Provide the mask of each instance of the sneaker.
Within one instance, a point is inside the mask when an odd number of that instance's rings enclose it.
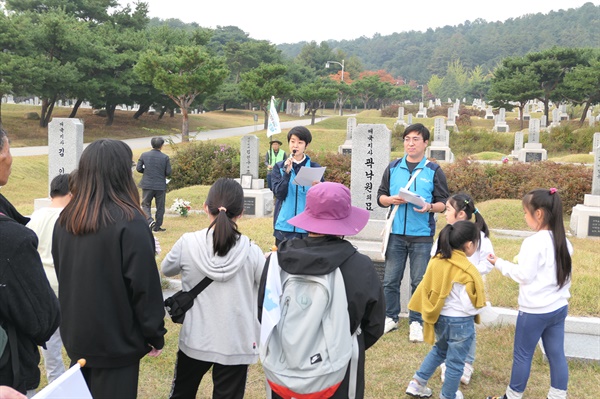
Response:
[[[156,227],[152,230],[155,232],[163,232],[167,230],[165,229],[160,227]]]
[[[457,390],[456,394],[455,395],[455,399],[464,399],[464,396],[460,390]]]
[[[398,327],[398,322],[394,321],[392,318],[386,317],[385,322],[384,330],[384,334],[397,329]]]
[[[409,341],[414,342],[423,342],[424,338],[423,337],[423,329],[420,323],[414,321],[410,324]]]
[[[445,363],[442,363],[440,366],[441,371],[441,375],[440,375],[442,383],[445,381],[445,375],[446,367]]]
[[[154,228],[156,224],[156,223],[154,220],[150,222],[149,225],[149,226],[151,230],[154,229]]]
[[[465,363],[463,374],[461,377],[460,382],[464,384],[464,385],[468,385],[472,376],[474,369],[472,365],[468,363]]]
[[[406,390],[406,394],[414,397],[427,398],[432,396],[432,391],[429,387],[423,386],[413,379],[409,384]]]

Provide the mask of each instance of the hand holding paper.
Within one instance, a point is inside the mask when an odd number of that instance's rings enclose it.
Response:
[[[404,188],[400,188],[398,195],[405,200],[419,207],[424,207],[427,203],[423,197]]]
[[[293,182],[295,184],[303,186],[312,186],[314,181],[320,182],[322,178],[326,167],[317,167],[319,168],[306,167],[302,166],[300,169]]]

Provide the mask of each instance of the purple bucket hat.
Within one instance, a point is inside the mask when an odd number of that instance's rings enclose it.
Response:
[[[311,187],[307,193],[305,210],[296,216],[288,220],[288,223],[292,225],[313,233],[326,235],[347,236],[355,235],[361,231],[367,223],[369,218],[369,211],[351,205],[351,194],[349,189],[342,184],[331,182],[323,182]]]

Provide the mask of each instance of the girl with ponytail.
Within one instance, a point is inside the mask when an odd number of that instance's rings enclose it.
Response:
[[[541,337],[550,366],[550,388],[547,399],[563,399],[567,397],[568,367],[564,350],[564,330],[570,292],[572,263],[571,256],[573,249],[571,243],[567,240],[563,220],[563,209],[561,200],[556,188],[532,190],[524,196],[522,202],[526,224],[537,232],[523,241],[518,257],[518,264],[514,264],[490,254],[488,258],[502,274],[511,278],[519,284],[519,313],[517,319],[513,352],[513,362],[510,382],[503,396],[492,396],[487,399],[522,399],[529,378],[532,359],[537,344]]]
[[[244,398],[248,365],[258,361],[259,324],[256,304],[259,284],[265,260],[262,250],[238,230],[237,221],[243,213],[243,189],[234,179],[220,178],[211,187],[203,207],[210,220],[209,227],[203,230],[184,234],[175,244],[162,263],[162,272],[167,276],[181,275],[183,291],[189,291],[207,276],[214,281],[197,296],[192,307],[187,313],[180,331],[178,352],[170,398],[195,398],[203,376],[212,368],[213,398]]]

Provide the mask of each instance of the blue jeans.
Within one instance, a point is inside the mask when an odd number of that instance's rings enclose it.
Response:
[[[388,246],[386,252],[385,269],[383,285],[386,304],[386,316],[398,322],[400,310],[400,287],[406,266],[407,258],[410,262],[411,294],[412,295],[421,281],[426,270],[430,258],[430,254],[433,243],[412,243],[405,240],[399,235],[391,234],[389,238]],[[409,310],[409,322],[417,321],[422,325],[422,319],[420,313]]]
[[[441,363],[445,362],[446,366],[445,379],[442,387],[440,399],[454,399],[458,390],[466,359],[475,335],[474,317],[450,317],[441,315],[435,325],[436,342],[423,361],[419,369],[413,377],[416,380],[422,385],[426,385],[428,381]]]
[[[544,314],[532,314],[519,311],[516,325],[513,354],[513,363],[509,387],[516,392],[524,392],[529,378],[532,359],[538,342],[541,337],[550,368],[550,383],[551,387],[562,390],[567,390],[568,380],[568,367],[564,350],[564,327],[569,306],[565,306],[555,311]]]

